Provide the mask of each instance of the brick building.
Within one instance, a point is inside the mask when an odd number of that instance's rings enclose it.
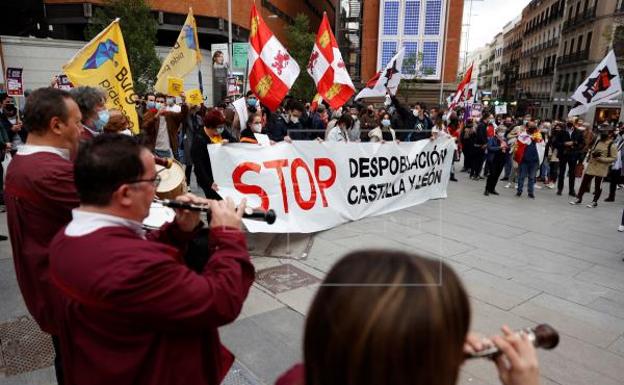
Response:
[[[16,17],[4,20],[0,28],[0,34],[8,35],[46,37],[70,40],[84,40],[84,29],[97,8],[102,6],[105,0],[24,0],[20,1],[4,1],[0,3],[0,11],[4,14],[11,14]],[[200,46],[208,48],[210,44],[227,42],[228,35],[227,8],[227,0],[189,0],[183,1],[161,0],[145,0],[150,5],[154,17],[158,22],[158,45],[169,46],[174,43],[184,22],[189,7],[193,8],[197,24]],[[292,23],[297,14],[303,13],[309,16],[313,33],[318,29],[324,10],[333,24],[338,0],[257,0],[256,5],[266,22],[279,39],[286,44],[287,38],[285,28]],[[251,0],[232,0],[233,41],[246,41],[248,37]]]

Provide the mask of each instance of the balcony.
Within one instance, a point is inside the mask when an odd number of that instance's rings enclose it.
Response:
[[[557,65],[571,65],[578,64],[577,62],[581,61],[588,60],[589,56],[589,49],[585,49],[587,50],[580,51],[570,54],[562,56],[557,58]]]
[[[585,24],[590,21],[596,18],[596,5],[586,11],[577,15],[573,18],[567,20],[563,23],[562,32],[565,33],[572,29],[580,26]]]

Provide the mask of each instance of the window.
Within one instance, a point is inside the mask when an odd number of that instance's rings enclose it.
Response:
[[[437,68],[438,50],[438,42],[424,42],[423,47],[423,58],[422,62],[423,72],[426,74],[431,72],[435,73]]]
[[[382,62],[381,67],[384,68],[396,53],[397,51],[396,46],[397,48],[397,44],[396,42],[392,42],[384,41],[386,42],[382,42]]]
[[[401,72],[412,75],[416,73],[416,67],[418,60],[418,43],[414,42],[404,42],[403,46],[405,49],[404,64]]]
[[[563,56],[565,56],[567,53],[568,41],[565,41],[564,44],[563,52]]]
[[[582,35],[578,37],[577,46],[577,51],[579,51],[579,53],[582,49],[583,36]]]
[[[574,48],[575,39],[573,38],[572,37],[569,49],[569,54],[571,54],[573,52]]]
[[[592,34],[594,34],[590,31],[587,35],[586,44],[586,50],[589,51],[591,44],[592,38]]]
[[[404,35],[418,35],[419,28],[420,12],[420,1],[407,1],[405,4],[404,29]]]
[[[427,0],[426,6],[425,25],[425,35],[439,35],[440,33],[442,2],[441,0]]]
[[[568,92],[569,82],[570,78],[570,74],[566,74],[565,76],[565,80],[562,89],[563,92]]]
[[[383,31],[383,35],[396,35],[398,32],[399,12],[399,8],[400,4],[399,1],[387,1],[384,5]]]
[[[572,92],[575,91],[577,86],[578,86],[577,81],[577,74],[576,72],[572,74],[571,81],[569,85],[569,87],[568,92]]]
[[[587,72],[585,71],[581,71],[579,81],[580,82],[586,81],[585,80],[587,76]]]

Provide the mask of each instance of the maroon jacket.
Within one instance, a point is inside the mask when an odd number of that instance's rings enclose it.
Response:
[[[61,345],[66,385],[82,384],[99,385],[134,385],[171,384],[218,385],[227,373],[234,358],[220,343],[217,328],[233,321],[239,314],[254,278],[254,269],[249,256],[244,235],[239,229],[212,229],[210,235],[211,257],[202,273],[198,274],[187,268],[181,261],[179,248],[189,240],[189,233],[182,233],[174,223],[165,227],[159,235],[159,240],[176,246],[141,238],[131,229],[123,227],[105,227],[83,236],[71,237],[61,230],[50,246],[51,276],[61,295],[59,318]]]
[[[27,308],[42,330],[56,335],[52,315],[54,291],[49,278],[48,246],[57,232],[71,220],[71,210],[79,205],[79,199],[74,185],[73,164],[59,155],[48,152],[40,152],[28,155],[21,155],[17,152],[8,167],[4,192],[7,211],[7,218],[17,279]]]
[[[303,364],[299,363],[290,368],[287,372],[284,373],[276,380],[275,385],[305,385],[305,369]]]

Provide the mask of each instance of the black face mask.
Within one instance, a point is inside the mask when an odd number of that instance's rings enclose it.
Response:
[[[600,133],[600,138],[603,140],[605,140],[609,138],[609,133]]]

